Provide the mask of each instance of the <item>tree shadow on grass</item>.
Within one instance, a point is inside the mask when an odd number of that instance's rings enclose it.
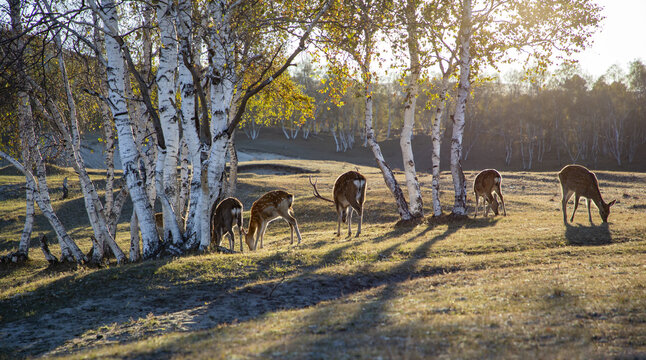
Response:
[[[439,275],[462,270],[458,267],[432,266],[418,266],[419,261],[427,256],[433,245],[474,222],[468,220],[452,223],[442,232],[422,241],[404,261],[396,262],[377,271],[367,271],[361,266],[350,269],[335,270],[331,265],[339,264],[356,255],[353,251],[357,244],[369,242],[374,239],[351,240],[327,252],[314,261],[303,262],[301,257],[282,252],[248,263],[242,258],[227,260],[217,259],[197,266],[198,271],[215,271],[216,277],[208,280],[190,280],[196,275],[188,274],[181,268],[168,272],[159,270],[173,259],[168,259],[99,270],[86,274],[73,272],[34,291],[0,301],[0,335],[16,349],[3,348],[0,352],[12,351],[17,356],[41,355],[57,349],[73,340],[81,342],[83,348],[101,345],[106,341],[128,342],[137,339],[138,335],[129,330],[152,314],[162,324],[149,331],[146,336],[156,336],[172,330],[177,323],[182,324],[174,331],[193,331],[212,328],[223,324],[254,319],[280,310],[305,308],[380,286],[377,296],[366,305],[365,310],[349,315],[345,326],[349,328],[366,316],[384,317],[388,301],[397,296],[400,283],[412,279]],[[434,228],[430,226],[421,232],[382,251],[385,256],[415,237],[423,237]],[[116,334],[90,335],[105,326],[119,330]],[[475,221],[477,227],[493,226],[495,221]],[[326,345],[325,339],[311,341],[312,348]],[[55,326],[62,323],[73,324],[62,330]],[[272,268],[296,269],[281,273]],[[316,318],[311,318],[309,325],[316,325]],[[151,349],[152,355],[164,349]],[[199,336],[188,342],[200,342]],[[236,269],[241,266],[245,269],[243,273]],[[194,267],[185,265],[188,272]]]
[[[566,240],[569,245],[582,246],[588,246],[590,245],[595,246],[611,244],[612,242],[612,237],[609,230],[609,223],[603,223],[600,225],[595,225],[587,226],[579,225],[575,226],[568,224],[566,224],[565,234]]]
[[[403,282],[423,277],[435,276],[460,271],[460,267],[426,266],[422,268],[417,267],[420,260],[427,257],[432,247],[438,242],[446,239],[464,227],[482,227],[493,226],[497,223],[497,219],[486,221],[474,221],[468,218],[447,222],[448,226],[445,231],[428,239],[418,246],[407,259],[396,266],[386,271],[362,275],[361,277],[374,276],[379,280],[367,286],[360,286],[345,294],[357,292],[377,287],[382,286],[378,293],[370,297],[370,301],[360,307],[360,311],[348,317],[346,322],[314,339],[308,344],[303,344],[301,340],[295,339],[293,346],[284,344],[267,350],[261,355],[268,357],[284,348],[305,348],[311,352],[307,355],[323,353],[329,353],[329,347],[339,335],[346,331],[364,332],[383,322],[388,322],[387,308],[390,301],[398,296],[398,289]],[[320,317],[316,311],[308,320],[308,328],[316,328],[325,318],[325,314]],[[388,257],[402,244],[398,243],[380,252],[380,256]],[[428,231],[433,229],[433,223],[428,228],[413,237],[425,236]],[[361,276],[350,276],[345,281],[355,280]],[[365,328],[361,328],[361,324],[366,323],[366,318],[368,323]]]

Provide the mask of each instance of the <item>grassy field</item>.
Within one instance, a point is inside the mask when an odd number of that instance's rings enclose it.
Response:
[[[336,358],[408,359],[435,358],[646,358],[646,173],[597,172],[605,201],[617,199],[607,224],[602,224],[595,208],[591,225],[583,203],[572,225],[564,226],[560,209],[560,192],[555,172],[502,172],[507,215],[440,224],[425,222],[413,228],[394,228],[398,219],[393,202],[376,167],[359,167],[369,180],[363,230],[359,238],[335,237],[336,214],[329,204],[313,198],[306,174],[281,170],[282,175],[271,174],[266,165],[260,172],[249,166],[240,175],[239,196],[245,207],[245,224],[251,204],[262,192],[281,188],[296,194],[294,209],[304,240],[300,246],[289,246],[289,226],[280,220],[271,224],[265,237],[265,248],[253,253],[219,254],[213,253],[95,269],[49,268],[34,241],[27,265],[0,269],[0,357],[129,358],[233,358],[319,359]],[[24,217],[24,201],[18,184],[23,180],[6,170],[0,177],[0,256],[16,249]],[[63,176],[69,176],[72,187],[71,200],[54,200],[54,206],[82,250],[89,250],[89,229],[74,174],[60,169],[51,179],[52,187],[60,186]],[[285,160],[262,163],[302,167],[317,172],[320,193],[329,195],[336,175],[355,168],[351,163]],[[449,174],[443,174],[442,201],[448,214],[453,201]],[[117,238],[123,250],[128,250],[128,216],[124,215]],[[420,178],[429,212],[431,177],[424,173]],[[37,217],[34,240],[43,232],[54,238],[42,216]],[[471,183],[476,173],[467,171],[467,180]],[[52,243],[52,253],[59,255],[57,245]],[[473,197],[469,197],[470,211],[473,215]]]

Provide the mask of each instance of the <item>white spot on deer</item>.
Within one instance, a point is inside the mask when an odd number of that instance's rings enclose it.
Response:
[[[365,185],[365,180],[360,179],[352,181],[357,189],[356,196],[356,201],[359,202],[360,202],[361,197],[362,193],[362,190]]]

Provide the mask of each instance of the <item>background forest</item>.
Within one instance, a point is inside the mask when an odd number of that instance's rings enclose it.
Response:
[[[468,159],[476,154],[479,161],[486,161],[503,169],[530,170],[543,170],[556,169],[567,163],[580,163],[593,168],[616,169],[643,169],[645,165],[638,155],[644,153],[646,141],[646,67],[641,60],[634,60],[626,70],[618,65],[610,68],[606,74],[596,79],[580,72],[576,66],[566,66],[539,78],[529,78],[520,73],[507,73],[488,77],[474,84],[467,106],[462,158],[468,164]],[[338,152],[348,151],[356,146],[365,146],[365,132],[362,122],[364,115],[363,105],[359,90],[351,88],[344,97],[342,107],[335,106],[324,90],[326,81],[325,74],[314,70],[312,63],[304,62],[291,74],[293,81],[299,85],[302,93],[311,99],[316,117],[303,116],[299,113],[276,116],[270,120],[254,109],[250,110],[241,128],[250,140],[255,139],[264,127],[280,129],[287,140],[299,137],[307,140],[311,133],[331,135],[330,148]],[[373,92],[374,106],[374,129],[380,141],[399,138],[402,129],[406,87],[398,80],[376,84]],[[414,135],[424,137],[414,142],[430,142],[431,128],[438,95],[436,80],[431,79],[420,96],[415,118]],[[449,119],[448,111],[441,120],[441,132],[445,144],[450,138],[450,132],[446,131]],[[274,131],[266,136],[274,136]]]

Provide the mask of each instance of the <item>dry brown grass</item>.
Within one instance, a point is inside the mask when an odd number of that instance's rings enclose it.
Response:
[[[361,167],[369,182],[363,233],[359,239],[334,237],[336,214],[331,206],[312,197],[306,174],[281,175],[241,173],[239,190],[247,222],[249,205],[266,190],[283,189],[296,194],[294,208],[304,239],[300,247],[289,247],[289,227],[280,220],[269,226],[263,251],[240,254],[207,254],[96,269],[79,268],[73,271],[48,271],[41,254],[32,248],[30,263],[20,268],[2,270],[0,281],[0,337],[7,339],[0,347],[7,356],[54,355],[76,358],[359,358],[602,358],[623,356],[646,357],[646,216],[646,175],[638,173],[598,172],[604,200],[619,199],[605,227],[593,208],[593,225],[589,224],[584,204],[570,227],[562,224],[559,189],[555,173],[501,172],[508,216],[430,225],[426,222],[413,228],[394,228],[397,217],[389,194],[376,168]],[[320,193],[329,194],[336,175],[355,167],[347,163],[280,161],[280,165],[301,166],[318,172]],[[7,253],[22,224],[2,227],[0,244]],[[0,217],[13,216],[19,222],[20,201],[0,203]],[[89,249],[87,225],[69,229],[82,247]],[[444,174],[442,199],[448,213],[453,200],[448,174]],[[430,206],[430,175],[421,175],[425,199]],[[126,249],[127,224],[120,225],[119,243]],[[476,172],[468,172],[467,179],[471,182]]]

